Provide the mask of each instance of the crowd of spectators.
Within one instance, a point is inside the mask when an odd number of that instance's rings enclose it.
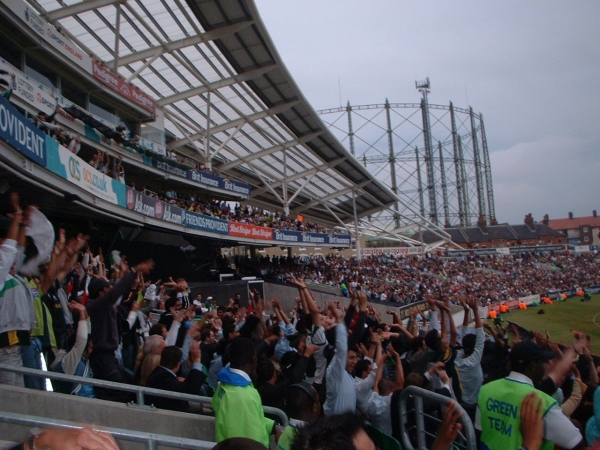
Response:
[[[194,194],[183,194],[176,192],[174,188],[170,188],[165,191],[155,192],[145,186],[138,189],[133,181],[129,186],[152,198],[170,203],[187,210],[230,221],[285,230],[320,233],[331,233],[334,229],[306,221],[300,215],[295,218],[283,212],[271,212],[249,205],[243,206],[237,202],[229,202],[222,200],[202,201]],[[72,133],[61,127],[56,118],[58,114],[72,121],[76,119],[71,113],[79,115],[83,112],[75,107],[64,109],[58,105],[52,115],[41,111],[35,116],[29,116],[36,126],[74,154],[79,154],[82,147],[81,137],[76,133]],[[91,155],[88,164],[93,168],[125,184],[125,172],[122,156],[117,154],[111,156],[110,152],[90,147],[86,153]],[[141,140],[140,136],[130,132],[126,125],[122,123],[114,129],[109,129],[105,138],[112,144],[119,146],[129,143],[138,147]],[[171,150],[167,150],[166,159],[181,164],[188,165],[190,169],[220,176],[219,171],[198,161],[187,160]],[[12,88],[4,92],[4,98],[10,99]],[[110,127],[98,122],[102,129]]]
[[[320,256],[273,259],[266,257],[259,258],[258,262],[240,259],[236,263],[243,275],[254,275],[283,280],[290,273],[311,283],[338,287],[347,296],[347,287],[360,285],[370,299],[401,304],[405,304],[420,300],[428,293],[437,295],[448,294],[455,305],[465,294],[476,294],[483,304],[496,303],[526,296],[600,285],[600,273],[595,253],[580,254],[558,253],[543,254],[525,253],[521,254],[474,256],[454,258],[433,255],[419,256],[366,256],[360,261],[339,256]]]
[[[389,436],[399,440],[401,419],[411,431],[417,422],[414,414],[398,417],[400,395],[409,385],[427,389],[452,399],[449,409],[433,401],[422,406],[433,419],[424,422],[432,437],[426,441],[427,448],[446,449],[458,436],[461,426],[456,422],[463,409],[473,422],[483,445],[490,449],[545,448],[554,444],[569,449],[600,439],[600,401],[598,371],[590,354],[591,336],[577,335],[573,345],[561,348],[547,335],[493,327],[481,319],[478,310],[497,286],[467,278],[473,274],[509,277],[510,284],[522,288],[518,280],[546,269],[553,283],[596,282],[590,272],[591,256],[526,256],[518,260],[477,258],[453,262],[436,258],[370,259],[359,263],[337,258],[308,261],[296,276],[289,272],[285,281],[297,289],[296,306],[288,312],[275,297],[266,302],[257,290],[251,293],[247,307],[239,295],[223,300],[217,287],[211,297],[194,296],[184,278],[152,281],[153,260],[130,265],[125,256],[114,250],[108,254],[89,248],[87,235],[68,237],[62,229],[56,237],[52,226],[39,210],[31,206],[22,209],[17,193],[10,196],[9,224],[0,251],[0,363],[41,369],[42,359],[51,370],[98,379],[212,397],[217,442],[244,437],[268,447],[274,437],[282,449],[373,448]],[[375,278],[417,288],[427,302],[428,314],[413,312],[406,324],[393,308],[383,318],[368,305]],[[306,280],[325,282],[330,277],[331,282],[347,279],[347,299],[319,308]],[[122,402],[131,399],[123,391],[65,382],[52,384],[61,393]],[[188,413],[204,413],[204,408],[188,401],[155,396],[148,400],[159,408]],[[44,390],[38,378],[2,371],[0,382]],[[281,431],[261,407],[278,407],[289,415],[291,427]],[[450,302],[460,304],[464,312],[461,328],[454,323]],[[440,283],[462,277],[457,291]],[[286,270],[299,261],[277,260]],[[89,434],[70,435],[70,439],[89,439]],[[40,442],[56,437],[51,430]],[[102,438],[109,449],[115,441]],[[28,244],[37,250],[24,252]]]
[[[246,224],[283,230],[331,234],[334,228],[307,221],[300,214],[295,217],[282,211],[271,212],[248,204],[244,206],[240,202],[220,200],[203,201],[193,193],[186,195],[179,193],[173,188],[158,192],[153,191],[144,186],[138,187],[133,181],[129,187],[157,200],[163,201],[189,211],[224,220]]]

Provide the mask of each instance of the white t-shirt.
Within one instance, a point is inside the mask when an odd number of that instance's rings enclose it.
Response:
[[[313,377],[309,377],[307,381],[312,384],[313,383],[322,384],[324,376],[325,376],[327,367],[327,362],[324,355],[324,351],[327,345],[327,340],[325,334],[325,330],[322,326],[317,328],[313,327],[313,331],[307,335],[306,346],[308,347],[312,345],[317,345],[320,347],[313,354],[316,364],[316,369]]]

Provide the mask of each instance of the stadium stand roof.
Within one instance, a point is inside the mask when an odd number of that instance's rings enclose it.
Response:
[[[487,226],[484,232],[479,226],[447,228],[446,230],[455,244],[464,245],[490,242],[496,240],[505,240],[538,239],[544,237],[563,237],[565,236],[543,224],[535,223],[533,230],[527,224],[519,224],[515,225],[503,224],[491,226]],[[440,237],[429,231],[414,234],[413,239],[423,240],[426,243],[431,244],[439,240]]]
[[[157,120],[174,139],[168,147],[205,163],[225,176],[249,183],[252,187],[251,202],[267,209],[281,209],[332,225],[347,225],[359,219],[361,230],[366,231],[369,224],[366,218],[392,208],[398,199],[391,190],[379,181],[348,152],[326,127],[302,94],[280,58],[252,0],[93,0],[83,1],[59,0],[37,0],[31,4],[43,16],[80,45],[83,50],[156,99],[158,107]],[[446,241],[450,236],[422,217],[419,224]],[[377,230],[397,237],[414,222],[405,220],[403,230],[381,227]],[[420,244],[408,238],[399,238],[410,244]]]

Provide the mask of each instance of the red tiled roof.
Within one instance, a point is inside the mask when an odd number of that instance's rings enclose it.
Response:
[[[600,227],[600,217],[587,216],[589,217],[580,217],[571,219],[567,218],[559,219],[549,220],[548,226],[556,230],[562,230],[579,228],[581,226]]]

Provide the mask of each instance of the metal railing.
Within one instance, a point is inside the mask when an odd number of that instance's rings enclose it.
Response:
[[[418,450],[427,450],[426,441],[427,436],[435,438],[435,434],[425,429],[425,417],[437,423],[441,423],[441,419],[426,413],[423,407],[423,399],[425,398],[433,401],[439,404],[443,407],[447,407],[454,399],[414,386],[409,386],[402,391],[399,404],[401,437],[404,450],[416,450],[410,437],[410,431],[415,431]],[[476,437],[473,425],[466,411],[457,402],[456,406],[457,410],[461,412],[460,421],[462,428],[456,440],[451,447],[460,449],[473,450],[477,449]],[[408,428],[407,415],[414,411],[415,419],[415,424]],[[414,409],[408,409],[408,402],[411,397],[414,402]]]
[[[59,373],[28,368],[0,364],[0,371],[10,372],[37,377],[55,379],[61,381],[87,385],[133,393],[136,395],[136,403],[128,403],[127,405],[131,407],[137,407],[149,409],[156,409],[154,406],[145,404],[145,395],[151,395],[157,397],[163,397],[200,403],[211,404],[213,398],[197,395],[180,393],[147,387],[114,382]],[[263,406],[264,412],[278,417],[281,421],[281,426],[288,426],[289,422],[288,418],[284,411],[277,408],[267,406]]]
[[[108,427],[102,427],[101,430],[108,432],[116,439],[134,442],[143,443],[148,450],[156,450],[158,445],[178,448],[198,450],[205,450],[212,449],[216,443],[212,442],[173,436]],[[5,411],[0,411],[0,422],[16,425],[31,427],[43,427],[76,429],[83,428],[80,424],[73,422],[36,416],[19,414]]]

